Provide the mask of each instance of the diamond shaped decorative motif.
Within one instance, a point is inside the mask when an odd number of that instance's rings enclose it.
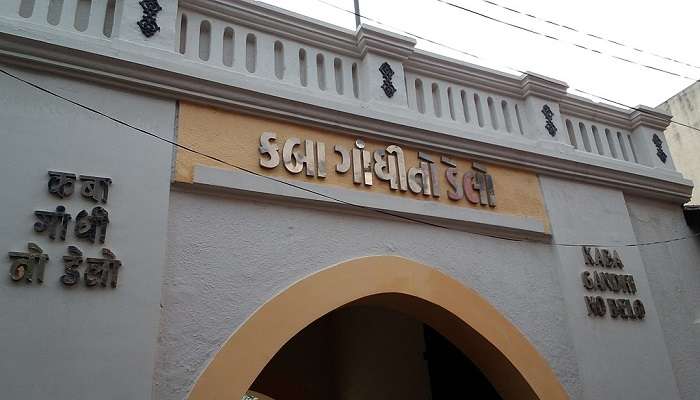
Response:
[[[139,2],[143,10],[143,15],[141,20],[137,22],[137,24],[143,34],[147,37],[152,37],[156,32],[160,31],[160,27],[158,25],[156,19],[157,15],[162,9],[157,0],[143,0]]]
[[[391,67],[387,62],[385,62],[380,66],[379,70],[382,75],[384,79],[388,79],[391,80],[394,74],[394,72]]]
[[[663,142],[660,137],[656,134],[654,134],[652,138],[652,142],[653,142],[657,149],[657,150],[656,154],[663,163],[666,163],[667,158],[667,154],[664,152],[663,147]]]
[[[557,129],[552,120],[554,114],[550,107],[549,106],[545,104],[542,109],[541,111],[545,117],[546,121],[545,128],[552,137],[556,136]]]
[[[386,80],[385,79],[381,87],[384,91],[386,95],[390,98],[394,95],[397,90],[396,89],[391,82],[390,82]]]
[[[391,67],[386,61],[379,68],[379,70],[382,75],[383,79],[383,83],[381,87],[386,95],[386,96],[390,98],[395,94],[397,90],[391,81],[394,74],[394,72]]]

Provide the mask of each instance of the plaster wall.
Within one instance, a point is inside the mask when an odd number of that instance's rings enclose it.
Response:
[[[582,390],[565,315],[566,310],[558,282],[558,256],[550,246],[495,239],[473,234],[369,216],[361,216],[292,206],[288,204],[246,200],[223,195],[195,193],[177,189],[171,192],[168,241],[168,264],[163,289],[163,309],[156,379],[157,399],[184,399],[198,376],[228,337],[261,305],[293,283],[319,270],[346,260],[369,255],[400,255],[434,267],[476,290],[517,326],[544,356],[556,372],[572,399],[582,399]]]
[[[0,180],[2,187],[0,214],[0,251],[4,252],[0,282],[0,397],[5,399],[147,399],[152,397],[152,382],[160,308],[161,283],[165,256],[165,236],[172,150],[169,146],[40,91],[5,75],[0,75]],[[174,103],[125,92],[2,66],[7,70],[37,84],[165,137],[173,138],[175,109]],[[48,169],[113,178],[106,205],[110,220],[104,245],[90,243],[76,238],[73,233],[75,215],[82,209],[91,210],[96,204],[80,195],[80,183],[71,197],[62,199],[47,193]],[[117,288],[87,288],[82,281],[73,287],[65,287],[58,281],[63,272],[62,258],[68,245],[77,245],[86,257],[99,257],[102,246],[111,249],[122,262]],[[7,251],[27,251],[28,241],[36,242],[50,258],[46,267],[43,285],[12,282],[7,273],[9,265]],[[65,241],[49,239],[46,233],[33,232],[34,210],[54,210],[60,203],[73,215]]]
[[[693,233],[684,221],[682,210],[679,206],[641,198],[626,196],[627,205],[634,230],[640,242],[650,242],[665,241],[669,239],[691,237],[687,239],[639,247],[662,328],[682,400],[697,399],[700,394],[700,317],[700,237],[692,237]]]
[[[619,191],[548,177],[541,177],[542,187],[553,233],[553,242],[564,245],[555,247],[561,261],[557,264],[561,289],[564,294],[566,316],[571,334],[583,388],[583,399],[678,399],[679,395],[659,319],[639,248],[623,245],[637,242],[623,194]],[[580,276],[584,270],[593,270],[585,265],[581,247],[582,243],[595,244],[618,252],[624,264],[624,274],[632,274],[637,288],[636,295],[625,295],[621,293],[593,292],[584,289]],[[609,311],[604,318],[588,316],[584,296],[593,294],[609,298],[639,299],[644,303],[646,314],[645,320],[611,319]]]
[[[698,156],[700,152],[700,134],[695,130],[676,124],[671,123],[665,131],[667,143],[677,170],[694,183],[693,194],[688,204],[700,205],[700,168],[700,160]],[[700,129],[700,83],[695,83],[658,106],[659,109],[673,116],[675,120]]]

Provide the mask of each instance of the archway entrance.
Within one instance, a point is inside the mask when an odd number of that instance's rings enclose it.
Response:
[[[461,352],[481,373],[502,399],[566,399],[567,395],[548,364],[522,334],[480,295],[450,277],[432,268],[407,259],[391,256],[357,258],[328,268],[299,281],[260,307],[226,342],[202,374],[188,397],[193,400],[228,399],[241,399],[269,364],[274,365],[274,357],[301,332],[330,313],[339,312],[356,307],[372,308],[403,315],[427,325]]]
[[[332,311],[305,328],[284,345],[258,376],[251,387],[251,391],[281,400],[345,400],[400,399],[404,400],[457,399],[502,400],[496,390],[475,364],[446,338],[436,330],[411,316],[384,306],[381,298],[387,295],[376,295]],[[415,302],[420,300],[402,294],[402,302]]]

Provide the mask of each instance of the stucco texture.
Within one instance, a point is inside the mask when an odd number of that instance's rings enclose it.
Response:
[[[226,340],[258,307],[293,283],[319,270],[346,260],[369,255],[399,255],[432,266],[477,291],[524,333],[555,370],[572,399],[580,399],[582,392],[565,315],[565,308],[557,277],[557,256],[549,246],[515,242],[370,216],[361,216],[297,207],[277,203],[255,202],[231,197],[174,190],[171,195],[168,241],[168,264],[163,287],[163,308],[156,375],[156,399],[184,399],[200,373]]]
[[[659,318],[639,247],[629,245],[637,242],[623,193],[617,190],[549,177],[542,177],[542,187],[553,230],[553,239],[560,257],[560,283],[567,308],[566,313],[572,337],[585,399],[636,399],[641,400],[678,399],[679,395]],[[583,271],[592,269],[585,265],[580,244],[597,245],[617,252],[624,263],[624,274],[632,275],[638,291],[632,296],[606,291],[590,291],[584,288],[580,275]],[[646,311],[645,320],[612,319],[609,312],[604,318],[588,316],[584,295],[611,298],[624,297],[643,301]]]
[[[695,236],[685,223],[681,206],[627,196],[627,206],[630,213],[632,224],[640,242],[653,242],[684,238],[670,242],[641,246],[640,250],[656,307],[661,321],[665,339],[682,400],[693,400],[700,397],[700,237]]]
[[[3,257],[0,290],[0,398],[9,400],[82,399],[148,399],[152,393],[153,366],[158,332],[160,291],[165,257],[166,220],[172,150],[170,146],[6,76],[0,74],[0,182],[2,186],[0,217],[0,253]],[[174,137],[175,102],[2,66],[11,72],[69,98],[167,138]],[[63,286],[59,280],[64,271],[62,259],[70,244],[79,247],[85,257],[101,257],[101,248],[109,248],[122,263],[116,288],[86,287],[83,280],[71,287]],[[47,192],[48,170],[112,178],[107,204],[97,203],[80,195],[81,184],[76,181],[74,194],[62,199]],[[45,270],[43,285],[10,281],[8,251],[26,251],[30,241],[38,244],[50,258]],[[82,210],[89,211],[99,204],[110,213],[105,244],[81,240],[74,235],[75,217]],[[61,204],[72,217],[65,240],[49,240],[47,233],[34,233],[35,210],[54,210]],[[79,269],[82,278],[87,266],[84,262]]]

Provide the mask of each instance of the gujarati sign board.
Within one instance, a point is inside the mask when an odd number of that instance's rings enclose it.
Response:
[[[531,218],[548,227],[547,219],[537,174],[499,165],[492,165],[479,160],[466,159],[450,154],[419,150],[397,143],[385,143],[356,135],[339,133],[333,131],[181,102],[178,125],[178,142],[182,145],[259,174],[287,180],[334,186],[396,197],[397,202],[408,199],[436,202],[444,205],[473,208],[487,212]],[[232,169],[227,165],[183,149],[177,149],[175,182],[193,183],[194,167],[199,165]]]

